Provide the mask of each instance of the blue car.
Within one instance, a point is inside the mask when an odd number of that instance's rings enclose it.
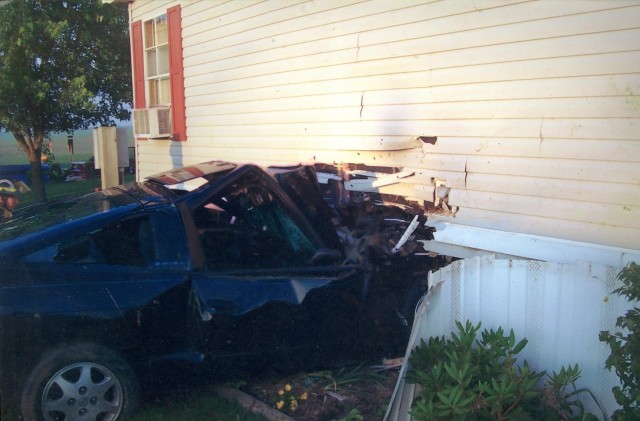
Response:
[[[388,264],[385,256],[362,243],[371,236],[370,229],[359,229],[350,209],[351,225],[335,222],[346,219],[324,199],[313,167],[269,169],[214,161],[161,173],[144,181],[36,205],[16,211],[12,220],[0,226],[0,388],[3,420],[7,414],[18,414],[25,420],[126,420],[134,411],[139,399],[139,384],[153,367],[165,365],[211,367],[234,363],[235,359],[257,357],[288,362],[292,356],[304,356],[302,365],[344,351],[361,350],[374,354],[409,331],[411,315],[405,304],[414,300],[419,282],[409,276],[390,285],[383,274],[400,270]]]

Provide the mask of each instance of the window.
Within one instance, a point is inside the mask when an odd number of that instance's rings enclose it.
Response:
[[[165,14],[154,19],[144,22],[144,29],[145,56],[146,68],[146,81],[149,102],[149,106],[155,106],[162,105],[167,106],[171,104],[170,89],[169,58],[168,36],[167,27],[167,18]]]
[[[155,246],[149,218],[145,216],[123,220],[106,226],[101,229],[88,233],[65,239],[59,243],[45,248],[26,257],[22,260],[27,263],[43,263],[47,262],[67,265],[72,264],[99,264],[134,266],[142,267],[152,264],[156,258]]]
[[[316,250],[313,244],[297,224],[282,202],[263,185],[258,182],[248,183],[243,181],[225,189],[194,212],[194,220],[203,246],[208,268],[213,269],[279,268],[309,264]]]
[[[186,115],[184,91],[184,76],[182,42],[182,31],[181,6],[177,5],[168,9],[165,14],[144,21],[134,21],[131,26],[131,36],[133,67],[134,110],[138,110],[161,106],[170,107],[170,124],[173,141],[186,141]]]

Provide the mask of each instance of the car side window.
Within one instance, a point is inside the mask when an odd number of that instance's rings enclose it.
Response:
[[[207,261],[207,267],[213,269],[274,268],[307,264],[315,252],[315,246],[298,226],[281,200],[266,187],[258,182],[250,183],[232,184],[194,212],[194,219]]]
[[[26,262],[51,262],[61,264],[100,264],[135,266],[145,266],[155,261],[155,246],[153,238],[152,227],[148,216],[142,216],[122,220],[108,225],[100,229],[63,240],[56,244],[31,254],[22,260]]]

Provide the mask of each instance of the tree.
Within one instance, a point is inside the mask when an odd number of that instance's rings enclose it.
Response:
[[[43,141],[50,133],[86,129],[94,125],[113,125],[116,119],[125,120],[129,118],[128,106],[131,102],[131,75],[127,9],[121,6],[110,4],[102,4],[102,0],[14,0],[0,8],[0,127],[10,131],[29,159],[32,177],[32,190],[39,200],[46,200],[40,165]]]

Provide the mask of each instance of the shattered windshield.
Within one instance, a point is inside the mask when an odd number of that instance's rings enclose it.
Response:
[[[118,190],[112,189],[101,192],[90,193],[82,196],[65,198],[55,201],[42,203],[17,210],[10,221],[0,224],[0,241],[8,240],[34,232],[44,230],[55,225],[83,218],[93,214],[105,212],[118,207],[139,203],[133,197]]]

